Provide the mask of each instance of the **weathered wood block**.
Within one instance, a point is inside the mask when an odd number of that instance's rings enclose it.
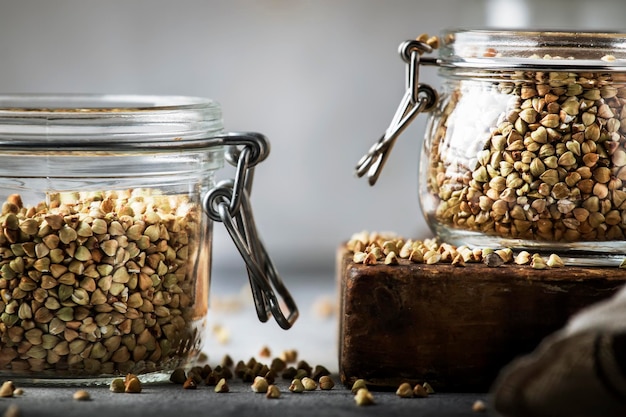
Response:
[[[411,263],[401,259],[399,265],[378,265],[370,266],[352,263],[352,254],[341,248],[338,253],[338,278],[340,290],[339,370],[342,382],[349,386],[358,378],[364,378],[372,388],[395,389],[402,382],[420,383],[427,380],[436,390],[447,391],[483,392],[489,389],[500,369],[518,355],[532,351],[544,337],[562,327],[570,316],[582,308],[612,295],[626,280],[626,270],[615,268],[568,267],[543,270],[508,264],[494,269],[478,263],[460,267],[444,264],[428,265]]]

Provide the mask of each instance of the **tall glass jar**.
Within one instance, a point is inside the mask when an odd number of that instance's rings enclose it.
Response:
[[[208,301],[211,262],[212,222],[205,212],[217,211],[226,217],[245,211],[233,202],[234,188],[221,187],[216,200],[204,200],[216,188],[215,172],[223,166],[225,145],[255,145],[242,151],[260,161],[266,156],[265,138],[224,134],[220,107],[215,101],[186,97],[53,95],[49,96],[9,95],[0,97],[0,291],[0,375],[4,378],[46,382],[99,382],[128,373],[139,374],[144,381],[164,380],[172,369],[191,363],[200,351]]]

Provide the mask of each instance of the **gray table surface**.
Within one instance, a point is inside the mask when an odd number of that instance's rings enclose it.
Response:
[[[19,397],[0,399],[0,415],[12,404],[19,408],[22,417],[39,416],[77,417],[94,416],[208,416],[213,415],[222,417],[235,416],[352,416],[447,416],[451,417],[472,416],[497,416],[489,408],[484,412],[473,412],[472,406],[476,400],[481,400],[488,404],[488,396],[484,394],[473,394],[437,393],[425,398],[400,398],[392,392],[374,392],[375,406],[357,406],[349,389],[341,385],[327,391],[316,390],[297,394],[288,391],[289,381],[276,381],[282,393],[280,399],[267,399],[265,395],[252,392],[249,383],[231,380],[229,393],[215,393],[212,386],[200,386],[194,390],[184,390],[180,385],[168,384],[146,385],[140,394],[111,393],[106,387],[94,387],[86,388],[91,397],[91,401],[76,401],[72,397],[77,388],[67,387],[24,387],[24,394]]]

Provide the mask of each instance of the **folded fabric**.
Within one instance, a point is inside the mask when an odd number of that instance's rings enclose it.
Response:
[[[535,351],[514,361],[503,369],[494,385],[493,396],[493,405],[498,412],[507,417],[599,417],[626,416],[626,286],[609,299],[591,306],[572,317],[564,328],[544,339]]]

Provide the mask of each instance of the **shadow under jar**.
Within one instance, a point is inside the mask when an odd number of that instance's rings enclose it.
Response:
[[[223,166],[225,145],[230,144],[223,132],[220,105],[210,100],[186,97],[58,95],[41,96],[15,95],[0,97],[0,303],[0,373],[4,378],[42,383],[104,383],[114,377],[131,373],[140,375],[143,381],[165,380],[172,369],[191,363],[200,352],[208,302],[211,263],[212,221],[205,213],[204,197],[215,185],[215,172]]]

